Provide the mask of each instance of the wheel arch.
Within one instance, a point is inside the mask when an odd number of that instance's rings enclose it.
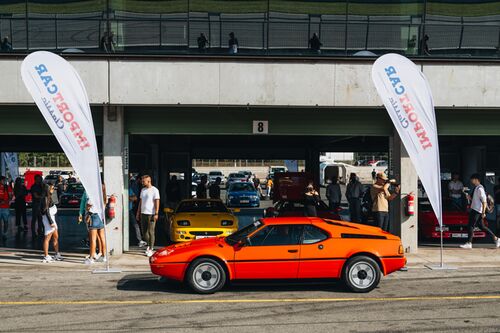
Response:
[[[229,282],[232,278],[232,273],[227,262],[219,257],[214,255],[210,255],[202,254],[204,255],[199,255],[195,256],[191,259],[189,264],[186,267],[184,274],[183,280],[186,281],[187,276],[187,272],[189,268],[195,260],[203,258],[206,258],[214,260],[218,262],[224,270],[226,274],[226,281],[225,283]]]
[[[351,254],[344,263],[342,268],[342,272],[344,272],[344,270],[348,261],[353,258],[359,256],[365,256],[370,258],[374,260],[378,265],[381,271],[382,275],[386,276],[386,271],[385,266],[382,261],[381,258],[373,253],[369,252],[357,252],[352,254]]]

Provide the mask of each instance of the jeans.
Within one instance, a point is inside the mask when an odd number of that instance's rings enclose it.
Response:
[[[349,201],[349,209],[351,218],[351,222],[361,222],[361,200],[358,198],[350,198]]]
[[[482,218],[482,214],[472,209],[471,210],[469,214],[468,235],[468,242],[471,243],[473,239],[474,233],[474,228],[477,226],[482,230],[486,232],[491,235],[494,240],[496,237],[494,233],[484,224],[484,219]]]
[[[8,230],[9,214],[10,216],[9,208],[0,208],[0,225],[3,224],[3,225],[1,228],[1,230],[2,234],[6,234]]]
[[[380,212],[374,212],[375,219],[378,226],[383,230],[388,232],[389,230],[389,213],[387,212],[382,212],[378,211]]]
[[[141,223],[144,233],[144,242],[145,240],[148,244],[149,249],[153,249],[154,248],[155,238],[155,227],[156,223],[154,219],[154,215],[141,214]]]
[[[141,232],[139,224],[133,211],[134,210],[130,210],[129,213],[129,225],[135,229],[135,234],[138,242],[141,242],[142,240]]]

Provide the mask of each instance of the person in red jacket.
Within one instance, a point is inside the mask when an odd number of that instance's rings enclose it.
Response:
[[[10,213],[9,209],[10,207],[10,201],[12,200],[13,192],[11,187],[8,183],[6,177],[0,175],[0,224],[2,235],[2,239],[4,242],[7,238],[8,225]]]

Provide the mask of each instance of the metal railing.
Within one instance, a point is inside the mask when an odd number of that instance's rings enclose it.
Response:
[[[334,20],[320,18],[310,19],[301,19],[260,15],[254,17],[242,19],[234,15],[227,17],[221,14],[202,17],[186,13],[162,15],[156,14],[149,17],[129,17],[125,13],[115,14],[110,18],[103,13],[88,13],[81,17],[57,14],[30,16],[26,25],[26,18],[13,15],[0,15],[0,36],[10,38],[11,49],[2,47],[2,52],[23,52],[42,49],[61,52],[96,53],[108,52],[146,54],[228,54],[229,33],[234,32],[239,42],[239,53],[254,55],[321,55],[325,56],[370,55],[366,51],[379,54],[391,51],[412,56],[426,55],[425,48],[431,55],[453,57],[500,57],[500,20],[477,23],[438,21],[412,23],[415,19],[402,23],[395,20],[382,21],[378,19]],[[313,33],[317,33],[322,44],[321,52],[309,49],[309,40]],[[197,39],[203,32],[208,40],[207,48],[199,49]],[[428,35],[427,48],[423,46],[423,36]],[[115,34],[111,39],[108,34],[109,29]],[[102,43],[107,43],[113,47],[104,47]]]

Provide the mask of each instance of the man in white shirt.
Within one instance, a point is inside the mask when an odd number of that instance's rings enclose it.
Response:
[[[461,209],[463,208],[462,197],[464,187],[463,183],[459,180],[459,176],[457,173],[453,173],[452,180],[449,182],[448,187],[449,191],[449,195],[453,203],[457,208]]]
[[[137,212],[137,220],[141,222],[143,229],[144,239],[148,244],[145,254],[150,258],[153,254],[155,238],[155,226],[158,218],[160,203],[160,195],[158,189],[152,185],[150,176],[145,174],[142,178],[143,189],[141,191],[139,199],[139,208]]]
[[[473,174],[471,177],[471,183],[475,186],[472,198],[471,208],[469,216],[468,235],[468,242],[460,246],[461,248],[468,249],[472,249],[472,243],[474,232],[474,228],[477,226],[484,231],[490,234],[494,241],[497,248],[500,247],[500,240],[489,228],[485,226],[484,221],[486,216],[487,202],[486,192],[480,182],[480,174]]]

